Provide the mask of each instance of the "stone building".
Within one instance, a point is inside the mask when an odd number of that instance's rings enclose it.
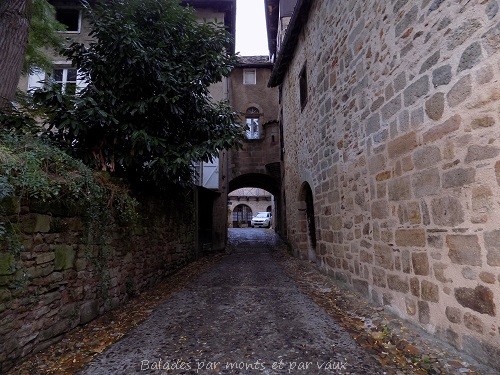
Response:
[[[426,0],[360,1],[298,0],[286,30],[279,24],[274,6],[283,2],[268,0],[268,25],[271,36],[277,41],[281,32],[284,36],[277,55],[269,86],[280,88],[284,150],[284,188],[286,196],[287,236],[298,256],[315,261],[321,269],[347,284],[368,298],[495,367],[500,368],[500,88],[500,28],[498,0],[474,1]]]
[[[229,95],[231,105],[239,116],[241,125],[246,125],[246,137],[241,148],[228,150],[228,194],[239,188],[259,188],[267,191],[274,197],[275,207],[275,228],[278,232],[282,232],[284,225],[284,217],[282,213],[283,202],[281,188],[281,138],[278,117],[278,90],[267,86],[272,70],[272,64],[267,56],[240,57],[239,63],[232,71],[229,82]]]
[[[228,227],[234,227],[249,226],[251,225],[250,220],[259,212],[269,212],[273,213],[273,196],[265,190],[257,188],[241,188],[233,191],[228,195]]]

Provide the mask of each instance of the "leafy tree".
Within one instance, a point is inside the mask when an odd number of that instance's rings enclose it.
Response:
[[[62,48],[63,38],[56,32],[63,30],[65,26],[56,21],[54,8],[45,0],[0,0],[0,108],[9,111],[9,103],[13,100],[21,73],[28,73],[34,68],[51,68],[51,62],[46,53],[47,48],[58,49]]]
[[[176,0],[111,0],[91,8],[87,7],[91,25],[91,35],[94,40],[88,47],[75,42],[62,53],[73,62],[88,85],[75,96],[66,96],[54,86],[35,95],[35,99],[47,106],[48,134],[87,163],[93,164],[95,168],[128,178],[130,182],[149,185],[161,188],[171,184],[189,184],[193,174],[192,162],[196,160],[208,161],[221,150],[231,147],[241,135],[240,129],[228,104],[214,102],[209,93],[209,85],[220,81],[229,74],[237,59],[226,51],[231,42],[229,34],[219,25],[197,22],[192,10],[179,6]]]
[[[55,8],[45,0],[31,0],[31,19],[29,27],[29,32],[23,68],[23,73],[28,73],[35,68],[39,68],[43,70],[48,70],[52,68],[52,62],[50,58],[47,54],[47,49],[51,49],[57,51],[63,48],[64,38],[57,32],[65,30],[65,26],[57,21],[55,17]]]

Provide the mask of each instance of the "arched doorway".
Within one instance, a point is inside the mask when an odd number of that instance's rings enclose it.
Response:
[[[299,212],[300,210],[299,218],[301,222],[299,227],[305,232],[303,237],[305,241],[302,242],[299,247],[301,252],[300,256],[313,261],[317,261],[316,249],[317,245],[316,226],[314,208],[314,201],[312,189],[308,183],[304,182],[301,188],[299,198]]]
[[[252,219],[253,213],[251,209],[248,205],[243,204],[239,204],[234,208],[232,216],[233,226],[234,228],[249,227],[251,219]]]

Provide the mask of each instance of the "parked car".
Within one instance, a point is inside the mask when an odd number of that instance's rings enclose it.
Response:
[[[251,226],[254,227],[264,227],[268,228],[271,226],[271,222],[272,216],[270,212],[258,212],[251,220]]]

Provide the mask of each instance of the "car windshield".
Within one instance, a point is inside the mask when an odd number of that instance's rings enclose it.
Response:
[[[259,213],[254,217],[259,218],[265,218],[269,217],[269,213],[265,212],[261,212]]]

